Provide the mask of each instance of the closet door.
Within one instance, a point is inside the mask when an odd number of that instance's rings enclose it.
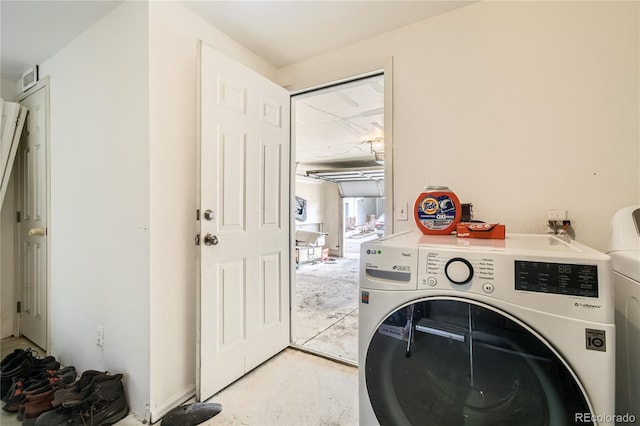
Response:
[[[17,158],[17,209],[20,215],[18,227],[20,249],[19,254],[19,269],[18,273],[20,292],[20,333],[42,348],[47,350],[47,246],[48,231],[47,214],[47,118],[46,87],[45,85],[22,100],[21,104],[28,109],[24,132],[19,146]]]

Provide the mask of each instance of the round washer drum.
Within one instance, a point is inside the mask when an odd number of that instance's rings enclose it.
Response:
[[[504,241],[461,241],[451,236],[430,236],[409,232],[366,243],[361,247],[359,330],[359,411],[361,424],[454,426],[459,425],[571,425],[582,424],[613,425],[615,362],[611,257],[586,246],[547,235],[509,234]]]
[[[398,309],[382,322],[387,324],[407,321],[416,330],[410,345],[404,340],[377,333],[372,337],[366,357],[366,383],[370,401],[380,425],[418,424],[455,426],[460,425],[524,426],[561,425],[577,424],[575,413],[589,412],[588,404],[574,374],[556,353],[554,349],[531,329],[513,317],[481,303],[452,297],[438,297],[419,300]]]

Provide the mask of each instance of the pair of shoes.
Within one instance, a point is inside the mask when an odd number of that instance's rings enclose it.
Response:
[[[88,396],[91,391],[93,385],[98,382],[103,380],[107,380],[112,377],[109,373],[95,370],[88,370],[83,372],[79,380],[71,385],[71,386],[56,392],[52,405],[55,407],[59,407],[65,402],[69,405],[73,403],[73,401],[81,401]]]
[[[75,380],[77,374],[74,366],[69,366],[62,369],[56,370],[49,370],[42,372],[27,379],[20,379],[14,380],[12,386],[3,399],[7,403],[3,408],[4,411],[11,412],[17,412],[19,405],[23,403],[25,392],[32,392],[48,385],[55,385],[57,389],[66,387]]]
[[[27,359],[34,357],[34,352],[30,349],[25,350],[17,349],[2,360],[0,368],[1,396],[4,401],[4,396],[8,389],[11,385],[15,376],[15,374],[24,372],[20,368]],[[24,364],[25,368],[28,364]]]
[[[60,364],[52,355],[41,359],[34,356],[32,351],[26,351],[23,353],[19,354],[0,371],[0,381],[2,400],[5,401],[12,395],[8,392],[14,387],[16,381],[21,380],[25,381],[46,372],[48,370],[59,370]]]
[[[79,382],[90,382],[85,386],[80,385],[57,391],[52,402],[52,406],[58,405],[55,409],[44,413],[37,418],[34,426],[57,426],[61,425],[70,426],[100,426],[113,424],[127,416],[129,411],[122,382],[122,374],[112,375],[93,371],[89,374],[83,374]]]

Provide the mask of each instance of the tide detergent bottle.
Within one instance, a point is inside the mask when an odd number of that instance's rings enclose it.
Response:
[[[447,186],[427,186],[415,201],[414,210],[414,216],[418,227],[423,233],[428,235],[441,234],[450,234],[456,229],[456,225],[460,222],[462,213],[462,206],[457,196]]]

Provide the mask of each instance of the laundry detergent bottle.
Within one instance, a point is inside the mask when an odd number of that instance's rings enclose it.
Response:
[[[421,194],[417,197],[414,207],[414,215],[418,228],[425,234],[431,235],[438,234],[451,234],[456,228],[456,226],[460,221],[462,213],[462,206],[457,196],[447,186],[427,186]]]

